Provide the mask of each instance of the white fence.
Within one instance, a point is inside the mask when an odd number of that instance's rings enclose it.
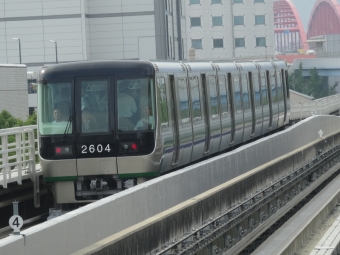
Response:
[[[36,207],[38,207],[40,203],[39,198],[39,177],[41,174],[40,165],[36,165],[36,158],[38,154],[38,141],[36,133],[36,126],[25,126],[23,127],[19,127],[0,130],[0,187],[7,188],[8,183],[16,182],[20,185],[22,184],[22,180],[27,179],[31,179],[34,184],[34,202]]]
[[[290,119],[293,120],[304,119],[313,115],[327,115],[331,113],[338,112],[339,112],[340,108],[340,94],[339,94],[311,101],[305,100],[292,100],[291,103],[291,110]]]

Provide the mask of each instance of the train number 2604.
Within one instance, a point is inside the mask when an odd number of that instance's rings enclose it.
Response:
[[[86,146],[88,145],[82,145],[81,150],[82,150],[82,154],[93,153],[102,153],[109,152],[111,151],[110,144],[105,145],[107,146],[101,144],[95,145],[91,144],[93,145]]]

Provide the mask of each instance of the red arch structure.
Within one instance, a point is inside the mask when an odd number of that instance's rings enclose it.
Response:
[[[335,0],[318,0],[315,4],[309,21],[307,34],[309,38],[316,36],[328,34],[340,34],[340,4]]]
[[[298,49],[308,49],[307,39],[306,34],[304,29],[299,15],[293,3],[289,0],[275,0],[274,3],[274,25],[276,48],[279,51],[288,51],[292,50],[295,51]]]

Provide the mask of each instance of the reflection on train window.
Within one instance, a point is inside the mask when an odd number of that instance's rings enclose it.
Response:
[[[242,84],[242,91],[243,97],[242,95],[243,103],[244,110],[249,110],[250,108],[249,98],[248,81],[248,76],[246,74],[242,74],[241,80]]]
[[[261,79],[262,101],[262,106],[267,105],[269,101],[268,100],[267,86],[265,73],[261,73],[260,75]]]
[[[260,88],[259,77],[257,73],[254,73],[253,78],[253,83],[255,99],[255,107],[257,108],[261,107],[261,101]]]
[[[120,79],[117,80],[117,93],[116,91],[117,99],[118,131],[124,132],[123,131],[146,130],[153,130],[155,126],[155,108],[154,101],[151,99],[155,97],[154,92],[154,88],[153,79],[147,77],[138,78]],[[148,111],[144,110],[148,108]]]
[[[187,79],[185,78],[178,78],[178,87],[179,91],[180,107],[180,113],[182,125],[188,124],[190,123],[189,114],[188,96],[187,87]]]
[[[198,77],[191,77],[190,80],[191,95],[192,101],[192,115],[194,122],[196,122],[202,119],[201,104],[199,86]]]
[[[210,99],[210,103],[211,115],[212,119],[220,118],[219,117],[218,100],[217,95],[218,95],[217,91],[216,76],[209,76],[208,80],[209,84]]]
[[[108,132],[109,128],[108,127],[108,83],[109,83],[107,79],[89,79],[87,80],[81,80],[80,84],[81,88],[81,113],[82,133],[89,133]]]
[[[240,87],[240,82],[239,75],[234,75],[233,78],[234,92],[235,108],[235,112],[242,111],[241,97],[240,92],[241,94]]]
[[[168,127],[169,125],[168,114],[167,101],[166,86],[165,82],[165,78],[157,78],[158,90],[158,98],[160,102],[160,109],[159,107],[160,115],[159,114],[160,118],[161,127]]]
[[[71,86],[72,86],[70,82],[60,83],[54,83],[39,83],[39,89],[38,108],[45,110],[43,111],[38,111],[39,131],[41,135],[62,134],[68,134],[72,133],[72,108],[73,102],[71,94]]]
[[[277,90],[276,86],[275,73],[273,72],[272,71],[270,75],[271,91],[272,101],[273,103],[277,102]]]
[[[227,117],[228,115],[229,110],[228,107],[228,100],[226,86],[226,77],[224,76],[219,76],[219,82],[220,100],[221,110],[222,114],[222,118]]]

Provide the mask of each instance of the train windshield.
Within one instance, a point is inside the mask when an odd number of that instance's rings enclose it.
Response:
[[[130,131],[143,130],[154,130],[155,126],[155,109],[154,102],[153,98],[155,98],[154,91],[154,83],[152,78],[147,77],[145,78],[141,78],[117,79],[117,103],[118,125],[118,132]]]
[[[72,88],[72,82],[61,82],[59,83],[39,83],[39,93],[38,104],[39,114],[38,118],[39,124],[39,131],[41,135],[68,134],[72,134],[72,117],[73,113],[72,108],[73,102],[71,94]]]

